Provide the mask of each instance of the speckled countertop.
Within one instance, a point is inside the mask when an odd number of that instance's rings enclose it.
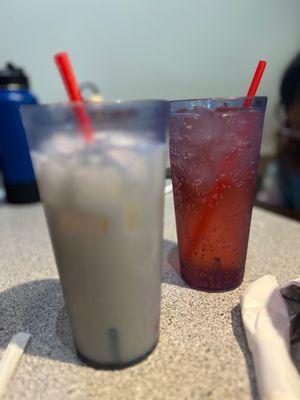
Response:
[[[42,399],[99,399],[104,400],[167,399],[230,399],[239,400],[257,398],[252,362],[246,344],[239,311],[239,297],[248,283],[267,273],[275,274],[281,284],[299,274],[300,246],[300,224],[261,210],[254,210],[245,279],[241,288],[225,293],[205,293],[190,289],[182,281],[177,273],[178,263],[176,252],[176,235],[172,202],[172,195],[166,197],[162,298],[161,335],[159,345],[149,358],[137,365],[121,371],[97,371],[80,363],[73,350],[70,328],[64,304],[41,205],[15,206],[0,205],[0,357],[12,335],[21,330],[31,332],[33,336],[7,391],[7,399],[29,400]]]

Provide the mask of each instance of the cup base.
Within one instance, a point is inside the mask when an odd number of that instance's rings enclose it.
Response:
[[[201,279],[198,280],[199,283],[196,283],[188,278],[181,270],[181,276],[184,281],[192,288],[200,291],[209,292],[227,292],[233,290],[237,288],[242,284],[243,278],[239,278],[234,281],[230,285],[226,286],[215,285],[207,286],[205,284],[201,283]]]
[[[92,360],[89,358],[85,356],[77,349],[76,345],[75,344],[77,354],[80,360],[82,361],[89,366],[95,369],[110,370],[118,370],[126,368],[134,365],[146,359],[155,349],[158,343],[158,339],[153,346],[142,356],[127,362],[116,364],[102,363]]]
[[[184,281],[188,284],[190,288],[201,291],[205,292],[216,293],[228,292],[238,288],[241,284],[241,282],[238,284],[234,286],[226,288],[210,288],[194,285],[190,283],[183,278]]]

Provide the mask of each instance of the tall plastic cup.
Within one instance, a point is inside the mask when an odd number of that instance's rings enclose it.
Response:
[[[244,106],[246,98],[212,99],[177,101],[171,102],[170,138],[170,156],[181,272],[183,279],[194,288],[210,291],[225,290],[237,287],[243,279],[256,179],[265,109],[267,100],[264,96],[249,99],[249,107]]]
[[[22,115],[45,212],[54,252],[66,303],[70,317],[76,349],[80,357],[89,364],[105,368],[121,368],[136,362],[148,355],[155,347],[159,336],[160,294],[164,189],[165,134],[169,113],[169,103],[164,101],[133,101],[112,103],[66,104],[22,107]],[[86,142],[77,120],[78,111],[82,106],[86,109],[94,130],[94,141]]]

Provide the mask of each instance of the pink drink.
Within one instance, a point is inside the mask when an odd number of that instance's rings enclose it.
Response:
[[[170,123],[170,153],[180,261],[182,277],[194,288],[208,290],[222,290],[231,289],[238,286],[243,278],[256,180],[256,176],[264,114],[265,100],[261,98],[255,98],[260,104],[246,108],[239,107],[244,99],[229,100],[224,107],[224,101],[212,100],[177,102],[172,102],[172,115]],[[213,105],[213,110],[207,109],[208,103]]]

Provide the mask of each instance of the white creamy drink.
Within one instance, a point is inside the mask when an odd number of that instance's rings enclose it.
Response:
[[[48,151],[32,152],[33,159],[64,293],[71,320],[76,347],[79,354],[89,361],[104,366],[122,366],[141,358],[150,352],[158,342],[159,326],[163,209],[163,200],[165,145],[124,132],[116,132],[95,133],[96,141],[91,147],[85,143],[80,142],[70,145],[66,142],[66,152],[62,154],[51,152],[52,140],[51,144],[44,143]],[[68,140],[62,135],[57,135],[59,141]]]

